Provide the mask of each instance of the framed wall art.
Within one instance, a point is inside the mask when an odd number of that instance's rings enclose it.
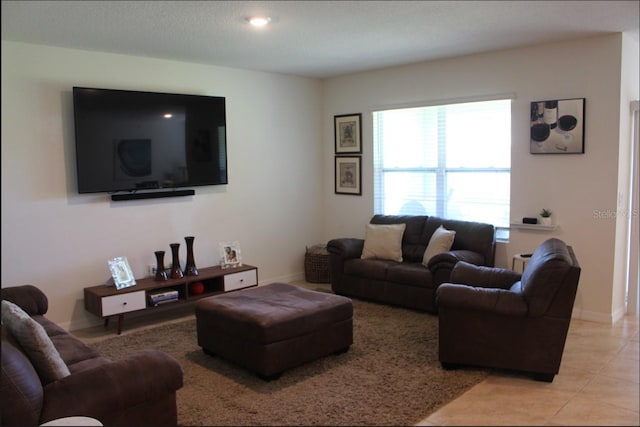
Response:
[[[531,102],[530,125],[530,154],[584,154],[585,124],[585,98],[549,100]]]
[[[356,156],[336,156],[335,161],[335,193],[340,194],[361,195],[361,158]]]
[[[335,144],[335,154],[349,154],[362,153],[361,134],[361,113],[356,114],[340,115],[334,116]]]
[[[112,259],[108,260],[108,265],[110,269],[113,280],[117,290],[136,285],[136,282],[126,257],[117,257]]]

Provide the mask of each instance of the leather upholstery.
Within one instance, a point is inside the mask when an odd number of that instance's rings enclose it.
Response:
[[[207,352],[220,355],[267,378],[278,375],[285,370],[350,347],[353,341],[353,307],[350,299],[329,293],[313,291],[282,283],[273,283],[268,285],[246,289],[201,299],[195,304],[198,344]]]
[[[551,381],[558,372],[569,326],[581,270],[572,248],[559,239],[551,238],[542,243],[535,251],[523,274],[504,269],[480,267],[465,263],[458,263],[451,274],[451,283],[442,283],[437,292],[437,302],[439,310],[439,357],[443,366],[460,365],[472,365],[530,372],[535,374],[536,378]]]
[[[33,284],[13,287],[2,288],[2,298],[17,304],[43,326],[72,374],[62,379],[43,385],[30,361],[16,341],[6,329],[2,327],[2,384],[0,424],[4,426],[35,426],[54,419],[80,415],[94,418],[106,425],[138,426],[149,425],[177,425],[176,391],[183,385],[183,371],[181,365],[172,357],[157,350],[148,350],[136,353],[125,359],[114,362],[102,356],[45,317],[49,302],[44,294]]]
[[[435,291],[441,283],[448,281],[453,267],[460,261],[487,266],[493,266],[495,254],[495,229],[493,225],[483,223],[452,220],[426,216],[375,215],[370,220],[370,224],[406,224],[402,242],[403,262],[374,259],[360,259],[365,240],[354,238],[340,238],[330,240],[327,244],[327,249],[330,254],[329,264],[332,289],[336,294],[365,298],[384,303],[437,313],[437,307],[435,303]],[[434,232],[441,225],[447,229],[457,231],[451,250],[435,255],[426,268],[422,263],[424,253]]]

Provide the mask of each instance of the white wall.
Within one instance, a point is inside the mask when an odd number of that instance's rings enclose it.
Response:
[[[108,281],[107,258],[126,255],[137,278],[146,274],[147,265],[155,263],[153,252],[194,234],[196,263],[200,267],[217,263],[219,241],[239,240],[244,262],[259,266],[259,283],[302,278],[305,246],[344,236],[364,236],[364,225],[373,213],[371,109],[378,106],[508,93],[514,94],[512,132],[512,222],[537,213],[542,206],[551,208],[559,227],[555,233],[512,231],[510,243],[497,248],[497,265],[509,266],[512,254],[530,251],[547,237],[558,236],[573,246],[583,269],[575,308],[579,318],[608,322],[619,312],[621,285],[614,263],[616,220],[597,218],[594,212],[617,211],[619,146],[621,141],[621,88],[638,98],[637,87],[623,85],[620,79],[633,78],[621,70],[622,38],[621,34],[456,58],[345,76],[325,81],[172,61],[64,49],[2,41],[2,287],[28,283],[39,285],[51,299],[49,319],[73,330],[99,321],[83,309],[82,288]],[[227,97],[230,185],[217,187],[197,187],[195,197],[112,203],[107,195],[78,195],[75,186],[75,164],[71,89],[73,85],[223,96]],[[586,154],[530,156],[528,118],[532,100],[586,97]],[[334,160],[333,115],[363,112],[363,196],[334,195]],[[623,51],[638,63],[637,38]]]
[[[145,276],[148,264],[155,264],[154,251],[163,249],[170,255],[169,243],[181,243],[181,259],[186,258],[184,236],[195,235],[195,261],[199,268],[219,263],[219,242],[239,240],[244,263],[258,266],[259,283],[302,278],[305,247],[322,241],[322,173],[321,154],[321,81],[311,79],[170,61],[56,48],[2,41],[2,287],[31,283],[42,288],[50,299],[49,319],[72,329],[98,323],[99,319],[83,310],[83,287],[105,283],[110,276],[106,260],[116,256],[126,256],[136,277]],[[72,97],[72,86],[84,86],[225,96],[227,103],[227,124],[229,184],[225,186],[195,187],[197,195],[190,197],[112,203],[107,194],[79,195],[76,190]]]
[[[512,222],[520,222],[523,216],[536,216],[543,206],[552,209],[558,228],[552,233],[512,229],[510,242],[497,250],[497,265],[510,267],[512,254],[533,251],[538,244],[553,235],[572,245],[583,269],[575,305],[575,315],[585,319],[609,322],[613,320],[612,301],[614,290],[614,258],[616,221],[596,218],[594,212],[615,211],[617,206],[618,152],[620,135],[621,33],[585,39],[454,58],[345,76],[326,81],[324,89],[324,171],[326,192],[325,229],[327,239],[344,236],[363,237],[365,224],[373,213],[372,138],[372,109],[381,106],[500,94],[513,94],[511,218]],[[586,98],[585,154],[561,155],[530,155],[529,150],[529,103],[540,99]],[[363,112],[363,177],[361,197],[333,194],[333,115]],[[615,283],[616,293],[620,283]]]

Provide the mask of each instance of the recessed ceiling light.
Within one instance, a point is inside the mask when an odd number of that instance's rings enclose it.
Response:
[[[268,24],[271,20],[271,17],[257,16],[255,17],[251,17],[247,18],[247,21],[252,25],[258,27],[262,27]]]

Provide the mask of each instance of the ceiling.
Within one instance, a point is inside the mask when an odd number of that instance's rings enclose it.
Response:
[[[3,40],[158,58],[319,78],[324,78],[368,70],[474,53],[497,50],[614,32],[630,32],[637,41],[639,32],[640,1],[309,1],[8,1],[2,0],[1,33]],[[266,28],[253,28],[246,21],[246,16],[267,15],[273,20]]]

